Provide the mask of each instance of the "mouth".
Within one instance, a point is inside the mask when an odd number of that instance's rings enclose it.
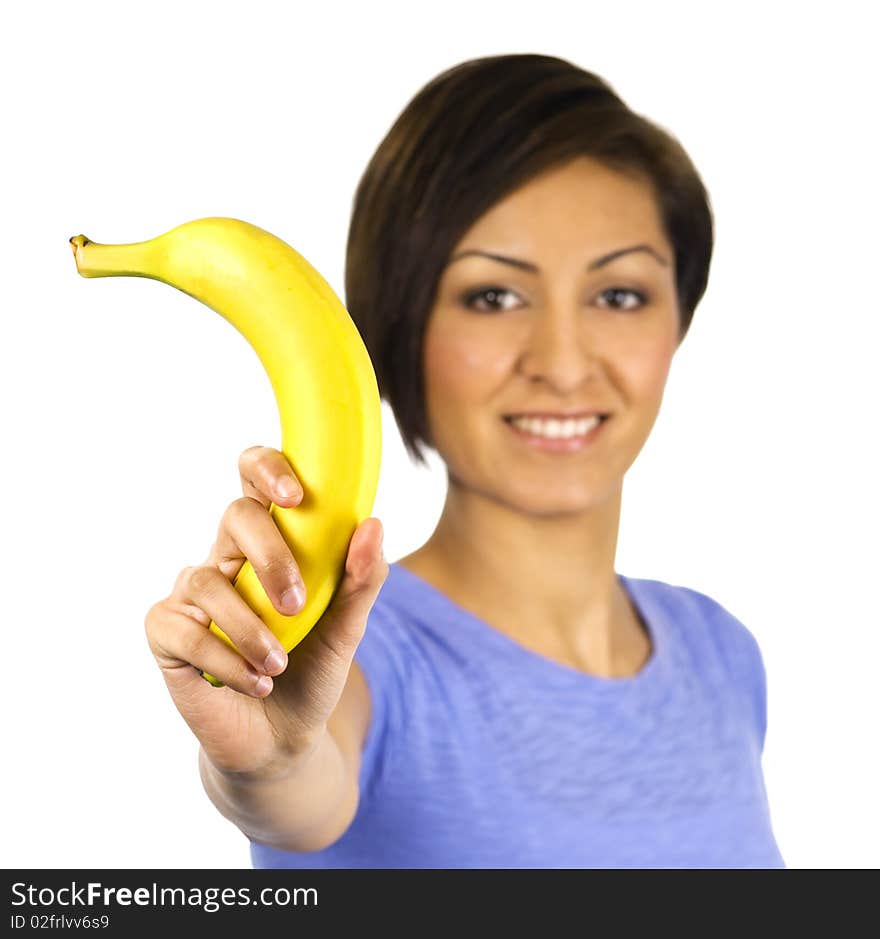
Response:
[[[576,415],[559,416],[549,415],[506,415],[502,418],[519,440],[536,449],[553,452],[575,452],[595,442],[611,414],[584,413]]]

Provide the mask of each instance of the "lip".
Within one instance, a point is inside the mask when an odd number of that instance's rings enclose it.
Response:
[[[593,445],[601,433],[610,415],[600,420],[598,424],[585,435],[566,438],[552,438],[531,434],[527,430],[516,427],[508,418],[503,419],[505,424],[515,436],[518,441],[537,451],[556,453],[572,453],[581,451]],[[593,416],[590,414],[583,414],[580,416]]]
[[[504,419],[507,421],[514,417],[528,417],[542,419],[555,419],[559,420],[574,419],[580,419],[595,416],[606,417],[611,415],[607,412],[601,412],[595,409],[590,410],[586,410],[563,412],[547,411],[549,412],[537,411],[513,412],[503,415]]]

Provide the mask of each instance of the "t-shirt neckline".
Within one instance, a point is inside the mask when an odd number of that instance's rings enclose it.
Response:
[[[618,573],[618,578],[645,625],[651,639],[652,651],[647,661],[635,675],[619,677],[607,677],[590,674],[550,659],[518,642],[457,603],[432,584],[394,560],[389,565],[389,578],[395,577],[405,589],[417,591],[420,598],[413,608],[417,616],[433,611],[440,616],[456,620],[467,628],[478,632],[482,641],[491,643],[500,653],[519,660],[530,668],[538,676],[552,684],[575,686],[600,696],[614,697],[640,694],[657,685],[667,666],[670,651],[668,647],[668,634],[661,610],[638,580]]]

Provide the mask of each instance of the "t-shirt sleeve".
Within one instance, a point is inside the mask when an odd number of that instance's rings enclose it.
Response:
[[[739,641],[742,645],[741,655],[742,669],[742,680],[745,690],[749,693],[754,712],[756,732],[758,736],[759,750],[763,753],[767,726],[767,683],[765,667],[759,645],[752,633],[740,623],[741,630]]]
[[[741,621],[719,604],[713,601],[725,626],[725,650],[732,675],[739,689],[743,692],[750,707],[760,752],[763,752],[767,727],[767,677],[762,655],[758,641],[753,634]]]
[[[404,699],[406,679],[414,652],[412,636],[396,610],[382,603],[381,595],[369,613],[364,635],[355,654],[355,659],[363,672],[370,694],[370,722],[361,755],[359,782],[361,801],[366,802],[387,777],[391,770],[395,754],[395,747],[399,746],[405,716]]]
[[[753,637],[756,661],[755,668],[755,691],[760,748],[763,753],[767,727],[767,684],[766,673],[762,655],[757,642]]]
[[[736,690],[744,701],[756,736],[759,752],[763,752],[767,727],[767,676],[759,643],[748,627],[717,601],[699,592],[689,591],[703,607],[703,613],[711,625],[711,630],[717,641],[719,651]]]

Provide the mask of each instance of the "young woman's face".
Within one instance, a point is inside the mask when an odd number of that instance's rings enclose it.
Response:
[[[526,511],[546,515],[582,511],[619,493],[623,476],[645,443],[658,413],[679,333],[674,253],[665,236],[649,183],[625,177],[584,156],[535,178],[493,207],[468,230],[453,251],[440,281],[426,331],[424,353],[427,416],[433,443],[456,483]],[[592,432],[583,419],[589,411],[611,415]],[[516,415],[533,415],[535,419],[518,428],[509,419]],[[625,251],[640,245],[648,250]]]

